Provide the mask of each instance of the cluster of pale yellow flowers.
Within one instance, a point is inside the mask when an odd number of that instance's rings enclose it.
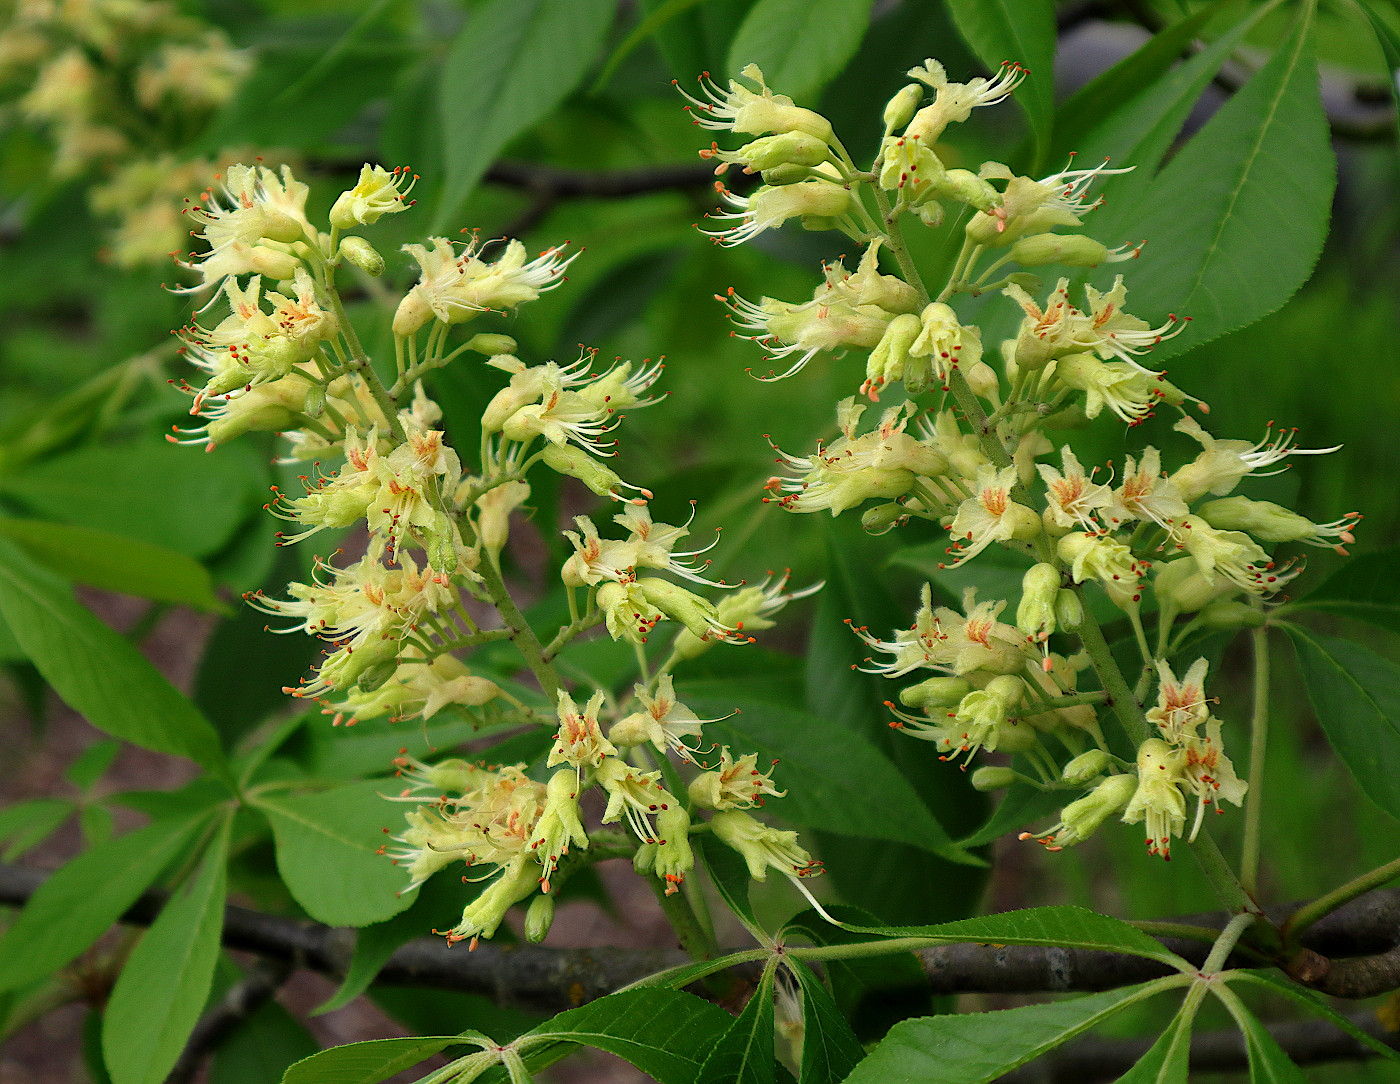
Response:
[[[178,213],[178,199],[214,172],[213,162],[180,154],[180,142],[196,136],[211,116],[231,99],[252,67],[252,56],[233,47],[223,32],[187,15],[166,0],[11,0],[0,27],[0,95],[12,97],[21,116],[46,130],[55,147],[51,172],[58,180],[74,177],[95,167],[107,167],[109,176],[89,190],[93,211],[117,222],[108,240],[107,255],[122,267],[158,261],[181,246],[187,230]]]
[[[1110,249],[1077,231],[1099,200],[1089,190],[1110,168],[1070,169],[1036,180],[989,161],[975,171],[945,168],[938,142],[947,127],[1007,98],[1026,74],[1007,64],[996,77],[955,84],[929,59],[885,108],[883,141],[870,169],[857,167],[825,118],[772,91],[754,66],[725,88],[706,80],[688,107],[699,126],[757,138],[732,151],[713,145],[701,157],[762,176],[764,184],[747,197],[720,191],[729,212],[715,216],[717,244],[739,245],[791,220],[810,230],[838,230],[865,247],[854,272],[830,263],[809,301],[721,296],[742,332],[795,373],[819,355],[855,353],[867,359],[859,393],[874,402],[893,388],[903,393],[871,423],[856,395],[837,405],[837,436],[805,456],[778,452],[785,473],[769,480],[767,499],[792,512],[862,510],[865,529],[878,533],[921,519],[949,532],[948,567],[957,567],[997,543],[1028,562],[1014,624],[1000,619],[1007,602],[966,597],[963,612],[934,606],[928,589],[913,626],[886,639],[856,629],[873,652],[868,671],[896,679],[927,670],[934,674],[901,691],[893,725],[965,763],[980,750],[1017,755],[1017,767],[983,768],[973,778],[984,790],[1024,781],[1043,789],[1086,790],[1040,840],[1055,849],[1082,840],[1110,815],[1146,824],[1149,851],[1169,857],[1170,839],[1185,830],[1188,800],[1197,800],[1194,835],[1206,805],[1242,802],[1246,785],[1236,777],[1203,693],[1204,661],[1178,683],[1167,661],[1192,629],[1238,627],[1262,622],[1262,603],[1298,573],[1296,562],[1275,563],[1268,548],[1288,542],[1342,549],[1359,514],[1321,525],[1274,503],[1232,495],[1243,479],[1267,473],[1290,456],[1331,451],[1298,448],[1292,432],[1269,432],[1258,442],[1216,439],[1184,411],[1190,397],[1140,360],[1158,343],[1188,327],[1173,314],[1157,327],[1129,313],[1123,275],[1106,291],[1084,284],[1081,304],[1067,277],[1048,290],[1026,267],[1086,268],[1136,257],[1140,248]],[[1143,657],[1145,694],[1155,678],[1159,705],[1147,714],[1162,733],[1139,744],[1135,762],[1112,757],[1097,720],[1105,692],[1077,689],[1080,675],[1099,661],[1052,635],[1076,632],[1085,620],[1082,587],[1094,583],[1127,615]],[[1164,406],[1180,411],[1175,427],[1201,450],[1169,472],[1152,445],[1112,467],[1086,467],[1054,433],[1098,420],[1138,425]],[[929,289],[902,240],[902,223],[961,230],[963,243],[941,289]],[[1022,310],[1018,331],[993,353],[953,306],[958,297],[995,291]],[[1144,592],[1155,595],[1159,626],[1156,647],[1149,647],[1140,617]]]
[[[251,605],[329,643],[324,656],[291,695],[318,701],[338,724],[379,717],[431,719],[444,709],[511,716],[555,731],[547,781],[534,780],[521,764],[488,768],[453,759],[432,766],[405,756],[398,763],[411,809],[389,855],[409,872],[408,888],[460,860],[491,881],[446,936],[452,941],[491,936],[510,907],[539,892],[526,924],[542,938],[566,856],[590,849],[581,797],[595,787],[603,798],[602,824],[625,821],[635,835],[634,865],[675,893],[694,863],[689,834],[704,829],[741,853],[756,879],[777,867],[796,882],[821,870],[792,833],[770,828],[746,812],[779,792],[752,755],[700,743],[705,722],[676,698],[671,670],[721,642],[746,643],[792,598],[783,575],[753,586],[725,585],[704,577],[703,549],[678,549],[689,528],[653,521],[647,491],[626,482],[607,464],[624,411],[644,407],[662,366],[621,361],[597,370],[592,350],[568,364],[523,362],[511,337],[483,331],[450,345],[453,330],[491,312],[512,312],[560,284],[572,257],[553,247],[531,259],[520,242],[460,244],[441,237],[403,247],[421,272],[395,305],[393,380],[367,358],[335,284],[338,271],[380,276],[386,261],[358,231],[409,206],[414,174],[367,165],[319,224],[306,216],[308,189],[290,170],[239,164],[185,213],[203,247],[179,263],[212,297],[177,335],[201,382],[184,386],[200,423],[169,438],[208,449],[250,431],[277,431],[288,442],[287,461],[318,459],[299,493],[278,492],[268,508],[294,527],[278,535],[286,545],[327,530],[361,529],[367,537],[363,557],[344,565],[318,558],[311,582],[289,584],[286,599],[252,592]],[[626,537],[604,539],[591,519],[580,515],[561,573],[572,621],[547,642],[525,626],[499,572],[513,513],[530,501],[529,471],[537,465],[579,481],[623,510],[613,518]],[[675,627],[669,658],[653,673],[639,651],[641,682],[621,698],[597,690],[580,709],[551,663],[573,637],[601,624],[612,637],[642,645],[663,621]],[[478,463],[466,465],[438,426],[442,415],[418,378],[465,355],[484,357],[479,377],[505,376],[482,414]],[[539,710],[463,662],[459,654],[504,639],[513,639],[538,679],[548,707]],[[667,791],[657,757],[695,770],[682,796]],[[481,607],[494,608],[500,623],[481,619]],[[721,589],[717,602],[693,588]]]

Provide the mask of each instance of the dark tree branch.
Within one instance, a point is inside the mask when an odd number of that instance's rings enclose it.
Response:
[[[485,994],[504,1004],[555,1011],[585,1002],[655,972],[687,961],[680,950],[567,949],[483,943],[474,953],[427,936],[400,947],[388,961],[378,980],[390,984],[435,987]],[[1114,953],[1037,947],[964,944],[929,948],[919,953],[936,993],[1026,993],[1105,990],[1169,973],[1153,961]],[[1297,978],[1326,992],[1349,990],[1336,996],[1362,997],[1399,987],[1400,888],[1375,891],[1324,917],[1305,931]],[[265,914],[230,904],[225,910],[224,945],[332,975],[344,974],[353,952],[354,931]],[[48,876],[47,872],[22,866],[0,865],[0,903],[21,905]],[[128,924],[149,925],[164,904],[164,893],[147,892],[121,919]],[[1189,960],[1203,961],[1209,946],[1203,942],[1164,938],[1163,943]],[[1181,917],[1179,923],[1221,929],[1228,917],[1222,912]],[[1296,903],[1269,910],[1270,920],[1281,922],[1298,907]],[[1258,966],[1261,960],[1240,954],[1232,958],[1231,966]]]
[[[195,1078],[204,1060],[234,1029],[271,999],[294,970],[290,962],[279,960],[274,962],[256,964],[228,990],[218,1004],[203,1015],[191,1034],[184,1051],[166,1079],[165,1084],[190,1084]]]

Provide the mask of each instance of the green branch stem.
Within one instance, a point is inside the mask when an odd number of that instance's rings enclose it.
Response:
[[[1300,907],[1284,924],[1283,933],[1287,942],[1296,943],[1303,932],[1322,918],[1354,899],[1400,877],[1400,857],[1373,869]]]
[[[1270,669],[1267,626],[1252,630],[1254,702],[1251,723],[1250,758],[1243,845],[1240,869],[1241,884],[1252,894],[1257,892],[1262,831],[1262,793],[1268,733]]]

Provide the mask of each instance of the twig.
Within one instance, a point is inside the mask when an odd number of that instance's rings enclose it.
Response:
[[[291,961],[280,960],[272,962],[255,964],[240,981],[231,986],[219,1003],[200,1018],[176,1064],[166,1079],[165,1084],[187,1084],[194,1080],[204,1060],[234,1029],[271,999],[294,970]]]

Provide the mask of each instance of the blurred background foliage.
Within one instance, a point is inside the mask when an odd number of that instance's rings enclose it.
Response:
[[[352,313],[380,356],[391,346],[385,305],[412,281],[398,246],[431,230],[519,236],[535,251],[566,240],[586,250],[563,287],[537,302],[519,322],[484,317],[480,328],[514,334],[526,361],[571,360],[583,343],[610,357],[666,357],[665,403],[628,421],[619,470],[656,493],[655,516],[672,522],[698,500],[695,534],[724,527],[714,571],[734,579],[790,567],[795,585],[825,578],[829,586],[805,617],[788,618],[768,645],[785,651],[695,672],[695,694],[743,685],[769,699],[803,696],[818,714],[877,735],[956,838],[986,819],[987,803],[918,743],[888,741],[880,679],[849,671],[861,653],[843,618],[878,629],[906,626],[925,577],[953,596],[970,583],[999,594],[1019,577],[993,567],[937,576],[943,536],[917,524],[877,540],[823,517],[786,515],[760,501],[776,445],[799,452],[833,431],[832,404],[854,388],[861,361],[820,355],[797,379],[762,384],[748,372],[768,369],[755,345],[733,337],[716,295],[807,297],[817,260],[853,254],[836,236],[773,231],[739,250],[719,249],[695,228],[714,196],[673,80],[689,85],[700,71],[733,72],[737,56],[785,57],[771,84],[828,115],[858,161],[877,148],[880,111],[908,68],[935,55],[957,80],[984,70],[958,30],[955,5],[919,0],[846,0],[819,5],[753,0],[223,0],[178,5],[185,36],[235,51],[221,101],[141,97],[141,73],[158,47],[117,18],[105,44],[56,15],[48,45],[25,54],[13,40],[44,3],[11,0],[0,69],[0,328],[0,530],[72,581],[152,599],[151,624],[173,603],[220,615],[195,684],[197,703],[232,738],[280,705],[279,688],[299,675],[312,645],[262,635],[263,619],[239,607],[235,594],[300,575],[310,554],[275,550],[266,487],[290,472],[270,464],[272,442],[248,437],[207,456],[160,439],[186,416],[187,399],[166,385],[183,375],[170,333],[200,302],[174,290],[181,272],[140,247],[180,248],[179,200],[213,181],[189,172],[253,156],[291,163],[325,203],[368,161],[419,172],[415,210],[382,222],[374,241],[391,259],[385,280],[362,282]],[[1385,549],[1400,540],[1397,427],[1400,416],[1400,169],[1387,63],[1361,9],[1342,0],[1321,5],[1315,39],[1340,167],[1331,233],[1311,280],[1276,313],[1194,350],[1184,335],[1170,378],[1207,402],[1218,435],[1258,436],[1269,422],[1300,428],[1304,446],[1345,446],[1246,490],[1325,522],[1353,508],[1366,514],[1356,552]],[[1135,833],[1104,831],[1069,861],[1026,845],[1001,846],[992,875],[904,847],[823,837],[819,846],[839,893],[893,921],[934,921],[992,908],[1073,900],[1135,918],[1207,909],[1211,894],[1189,861],[1141,870]],[[1397,825],[1367,801],[1329,756],[1288,666],[1278,666],[1277,704],[1289,718],[1272,746],[1265,893],[1272,899],[1305,897],[1393,856]],[[1054,71],[1033,64],[1029,109],[1065,103],[1077,88],[1163,29],[1195,16],[1195,35],[1207,42],[1258,4],[1185,0],[1025,2],[1027,18],[1059,20]],[[1048,147],[1036,147],[1023,111],[1009,104],[947,136],[948,165],[994,160],[1051,173],[1099,117],[1081,107],[1062,110]],[[37,108],[32,95],[43,66],[74,47],[89,61],[100,89],[81,107],[136,115],[113,148],[85,151],[60,114]],[[1290,4],[1259,19],[1185,125],[1189,135],[1289,31]],[[470,433],[500,375],[465,362],[430,379],[448,426]],[[537,543],[514,554],[517,576],[530,582],[570,516],[596,504],[585,492],[536,490]],[[848,21],[845,38],[767,40],[750,15],[763,6]],[[273,900],[267,849],[246,856],[244,890]],[[37,685],[13,640],[0,629],[0,651],[20,692]],[[426,1003],[396,994],[396,1011],[409,1025],[436,1031]],[[1124,446],[1099,437],[1074,444],[1091,461],[1118,460]],[[1169,419],[1156,419],[1131,441],[1173,445]],[[1296,586],[1304,592],[1341,562],[1323,552]],[[148,159],[156,180],[122,188],[123,168]],[[1248,695],[1243,681],[1218,693],[1240,723]],[[1368,8],[1400,41],[1400,16],[1379,2]],[[1278,221],[1274,244],[1288,245],[1290,222]],[[536,582],[540,611],[559,604]],[[934,243],[920,257],[946,260]]]

